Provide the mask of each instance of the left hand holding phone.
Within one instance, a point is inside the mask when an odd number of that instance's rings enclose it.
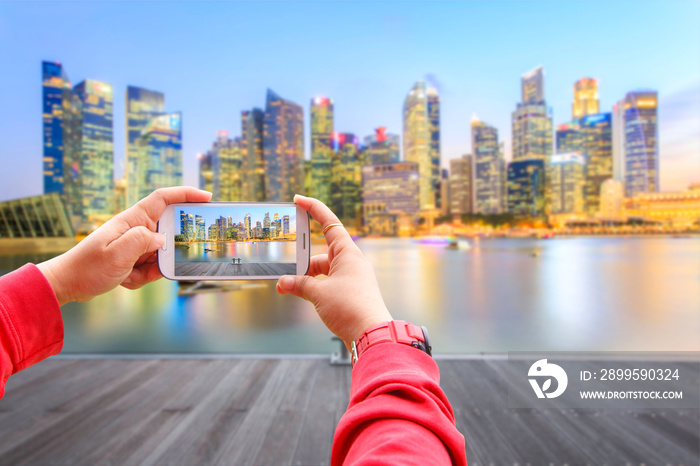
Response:
[[[162,246],[165,239],[161,234],[156,233],[157,222],[168,204],[188,202],[207,202],[211,199],[212,193],[191,187],[181,187],[160,188],[130,208],[118,214],[92,233],[68,252],[37,265],[54,290],[60,306],[71,301],[85,302],[120,285],[130,289],[138,288],[161,277],[156,261],[156,250]]]

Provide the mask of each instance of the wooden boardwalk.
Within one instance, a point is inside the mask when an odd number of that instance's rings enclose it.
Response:
[[[273,359],[231,358],[143,359],[61,359],[53,358],[9,378],[4,399],[0,400],[0,465],[45,464],[96,465],[149,464],[313,465],[328,464],[334,428],[346,408],[349,395],[350,367],[329,366],[327,358]],[[596,465],[600,464],[699,465],[698,410],[584,410],[508,410],[502,360],[477,359],[473,360],[439,360],[443,387],[454,407],[458,428],[465,435],[469,465]]]
[[[265,275],[272,276],[279,276],[287,274],[296,274],[296,263],[243,263],[235,264],[228,262],[199,262],[195,263],[175,263],[175,274],[178,276],[261,276]]]

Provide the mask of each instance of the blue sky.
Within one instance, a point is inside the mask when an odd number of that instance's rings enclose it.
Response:
[[[222,216],[227,218],[231,216],[234,223],[243,222],[246,214],[251,214],[251,224],[254,228],[258,220],[262,225],[266,212],[269,212],[270,221],[274,220],[274,214],[278,213],[280,218],[289,215],[290,219],[290,232],[296,232],[296,206],[283,206],[279,207],[269,206],[225,206],[209,205],[211,206],[185,207],[175,207],[175,223],[176,231],[178,231],[180,226],[180,211],[184,211],[186,214],[199,215],[203,217],[207,228],[217,219]]]
[[[473,114],[496,126],[510,156],[510,115],[519,99],[519,75],[540,64],[546,71],[546,98],[553,111],[555,125],[569,120],[573,82],[585,76],[598,78],[602,110],[607,110],[629,90],[648,88],[660,91],[661,188],[665,190],[684,189],[690,181],[700,181],[700,1],[672,1],[618,1],[372,2],[0,2],[0,168],[0,200],[42,193],[41,60],[61,61],[74,84],[86,78],[111,82],[115,90],[115,167],[118,175],[124,171],[124,91],[129,84],[165,92],[167,111],[183,111],[184,184],[197,185],[197,153],[208,150],[217,130],[227,129],[233,137],[240,134],[240,110],[264,105],[266,87],[304,106],[308,155],[308,108],[311,97],[325,95],[335,99],[336,132],[352,132],[362,138],[378,126],[386,126],[391,133],[400,133],[403,98],[415,81],[424,78],[439,88],[442,100],[442,164],[470,151],[469,122]]]

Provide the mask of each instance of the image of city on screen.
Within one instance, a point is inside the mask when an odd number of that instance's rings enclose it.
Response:
[[[175,275],[179,277],[208,276],[216,277],[227,276],[277,276],[296,273],[296,206],[268,205],[222,206],[211,205],[207,206],[175,207],[174,245]]]

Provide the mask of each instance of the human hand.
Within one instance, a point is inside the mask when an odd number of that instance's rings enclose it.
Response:
[[[183,186],[158,189],[130,208],[118,214],[88,236],[77,245],[65,253],[37,265],[51,285],[57,297],[60,306],[70,301],[87,301],[120,285],[130,289],[138,288],[161,277],[157,264],[156,250],[163,245],[165,238],[156,231],[157,222],[168,204],[187,202],[209,202],[211,193],[193,188]]]
[[[344,227],[338,226],[327,229],[325,236],[328,246],[328,254],[315,255],[311,259],[308,274],[303,276],[295,276],[287,275],[280,278],[277,284],[277,291],[282,294],[291,294],[305,299],[313,304],[324,324],[350,348],[350,343],[357,340],[367,329],[380,323],[393,320],[383,300],[372,266],[365,258]],[[293,202],[307,211],[325,228],[328,224],[339,223],[338,218],[327,206],[317,199],[296,195]],[[318,275],[325,275],[326,278],[318,279]]]

